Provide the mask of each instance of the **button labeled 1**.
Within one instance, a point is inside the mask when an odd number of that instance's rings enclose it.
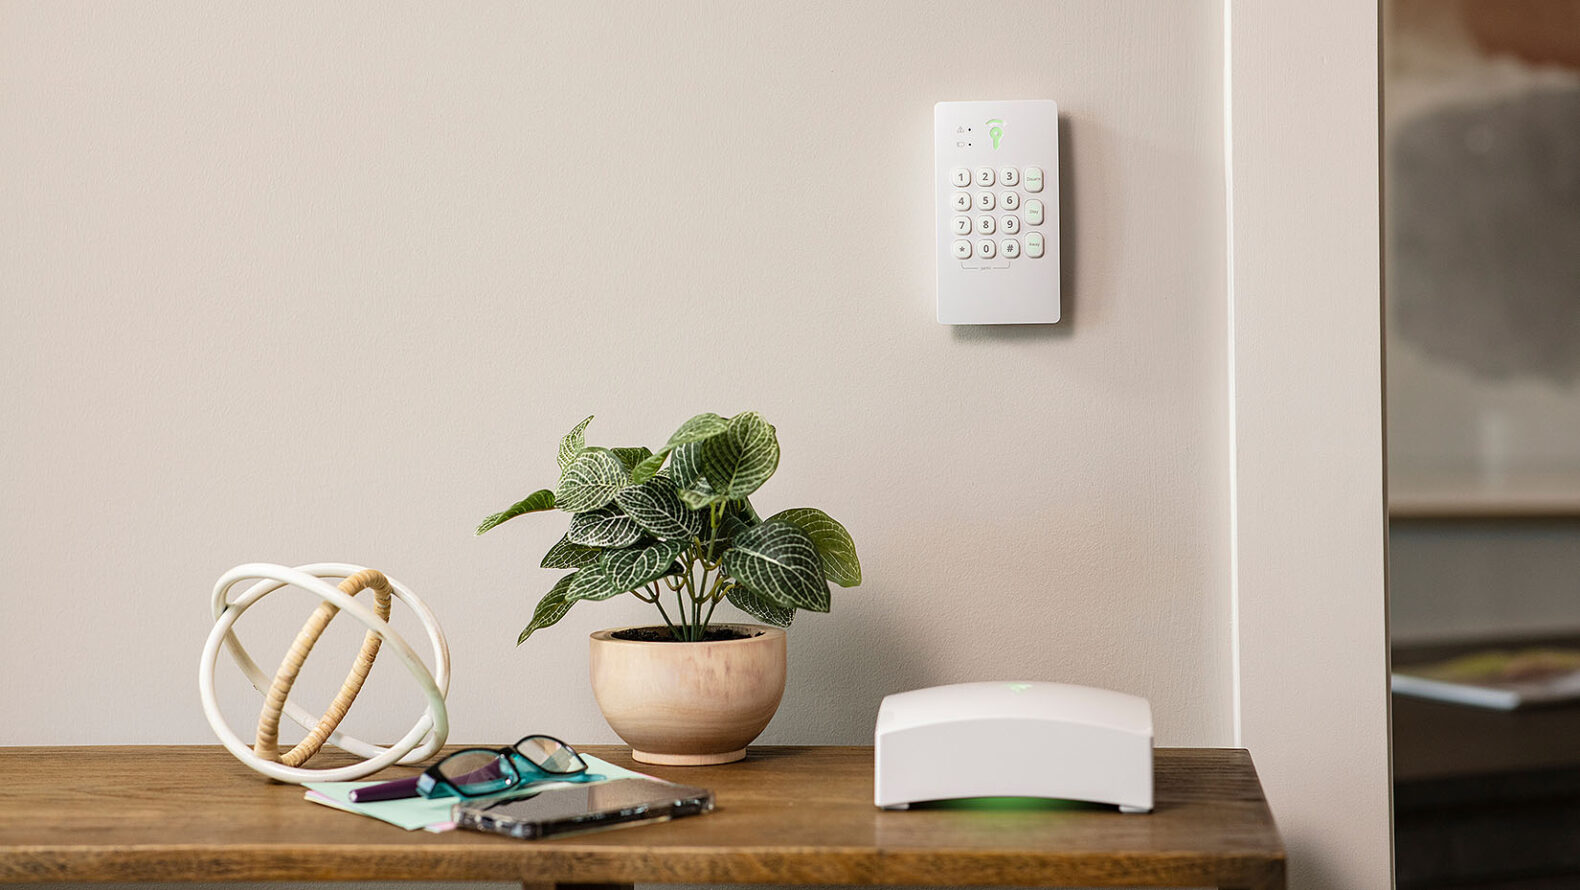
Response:
[[[964,188],[969,186],[971,182],[971,173],[967,168],[961,167],[956,167],[951,172],[951,182],[955,187]]]

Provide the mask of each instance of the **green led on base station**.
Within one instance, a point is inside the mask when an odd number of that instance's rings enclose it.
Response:
[[[913,804],[911,809],[924,809],[1011,812],[1108,810],[1113,810],[1111,806],[1078,801],[1032,797],[1002,796],[955,799]]]

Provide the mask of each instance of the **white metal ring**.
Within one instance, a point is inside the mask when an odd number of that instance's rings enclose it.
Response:
[[[293,783],[309,781],[348,781],[366,776],[394,763],[417,763],[430,757],[443,746],[448,734],[448,718],[445,703],[449,677],[449,652],[435,616],[411,590],[386,574],[395,597],[411,607],[421,621],[433,647],[435,670],[431,673],[406,640],[370,608],[323,579],[348,577],[365,569],[360,566],[338,563],[317,563],[292,568],[276,564],[254,563],[239,565],[224,574],[215,585],[212,602],[215,623],[202,654],[198,679],[205,715],[222,744],[245,765],[275,780]],[[365,759],[362,763],[331,769],[309,769],[263,760],[228,726],[220,712],[213,684],[219,648],[224,643],[251,684],[265,695],[272,681],[249,655],[232,629],[242,614],[268,594],[285,586],[300,587],[354,616],[390,646],[426,695],[428,708],[403,738],[387,748],[372,745],[336,730],[326,742]],[[319,718],[287,700],[283,712],[302,727],[311,729]],[[226,599],[231,588],[244,581],[257,581],[233,601]]]

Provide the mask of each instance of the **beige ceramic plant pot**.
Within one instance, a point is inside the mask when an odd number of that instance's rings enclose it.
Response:
[[[743,639],[706,642],[648,642],[617,639],[613,634],[638,627],[609,629],[591,634],[590,673],[594,695],[609,725],[631,746],[635,761],[669,765],[700,765],[726,763],[745,758],[747,745],[767,726],[780,703],[786,680],[786,635],[782,629],[762,625],[717,625],[713,628],[730,628],[752,635]]]

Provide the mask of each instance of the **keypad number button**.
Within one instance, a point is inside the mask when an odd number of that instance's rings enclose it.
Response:
[[[963,260],[970,259],[972,255],[972,246],[970,242],[962,239],[954,241],[952,247],[952,253],[954,258],[958,260]]]
[[[977,210],[983,212],[992,211],[995,207],[995,198],[993,192],[979,192],[976,197],[975,206]]]
[[[978,235],[992,235],[995,231],[995,222],[994,217],[990,216],[977,217],[975,229]]]
[[[970,186],[972,179],[971,173],[967,168],[961,167],[956,167],[951,172],[951,179],[952,185],[958,188],[964,188]]]
[[[1031,233],[1025,236],[1024,252],[1026,256],[1034,259],[1043,257],[1045,248],[1044,237],[1041,233]]]
[[[1044,175],[1041,167],[1027,167],[1024,172],[1023,181],[1025,190],[1032,193],[1038,193],[1042,191],[1044,186]]]
[[[952,220],[953,232],[956,235],[969,235],[972,231],[972,224],[970,218],[963,216],[956,216]]]
[[[958,192],[953,194],[951,204],[953,209],[957,212],[964,212],[969,211],[972,207],[972,202],[971,195],[966,192]]]
[[[1016,216],[1011,215],[1002,217],[1000,221],[1000,226],[1004,234],[1015,235],[1019,233],[1020,229],[1020,219]]]
[[[1005,192],[1000,195],[999,200],[1000,205],[1004,210],[1013,211],[1018,209],[1020,205],[1020,199],[1018,193],[1014,192]]]
[[[1016,167],[1002,167],[999,172],[999,183],[1004,186],[1009,187],[1013,187],[1019,184],[1020,180],[1020,174]]]
[[[976,184],[981,187],[992,187],[995,183],[995,173],[993,169],[989,167],[981,167],[977,169],[975,178]]]
[[[1021,246],[1015,239],[1006,239],[1000,243],[1000,255],[1006,259],[1014,259],[1019,257],[1021,253]]]
[[[981,240],[976,243],[975,249],[976,255],[983,259],[992,259],[996,254],[996,244],[991,240]]]
[[[1040,200],[1034,199],[1029,199],[1025,202],[1024,211],[1027,224],[1033,226],[1040,226],[1044,220],[1044,205]]]

